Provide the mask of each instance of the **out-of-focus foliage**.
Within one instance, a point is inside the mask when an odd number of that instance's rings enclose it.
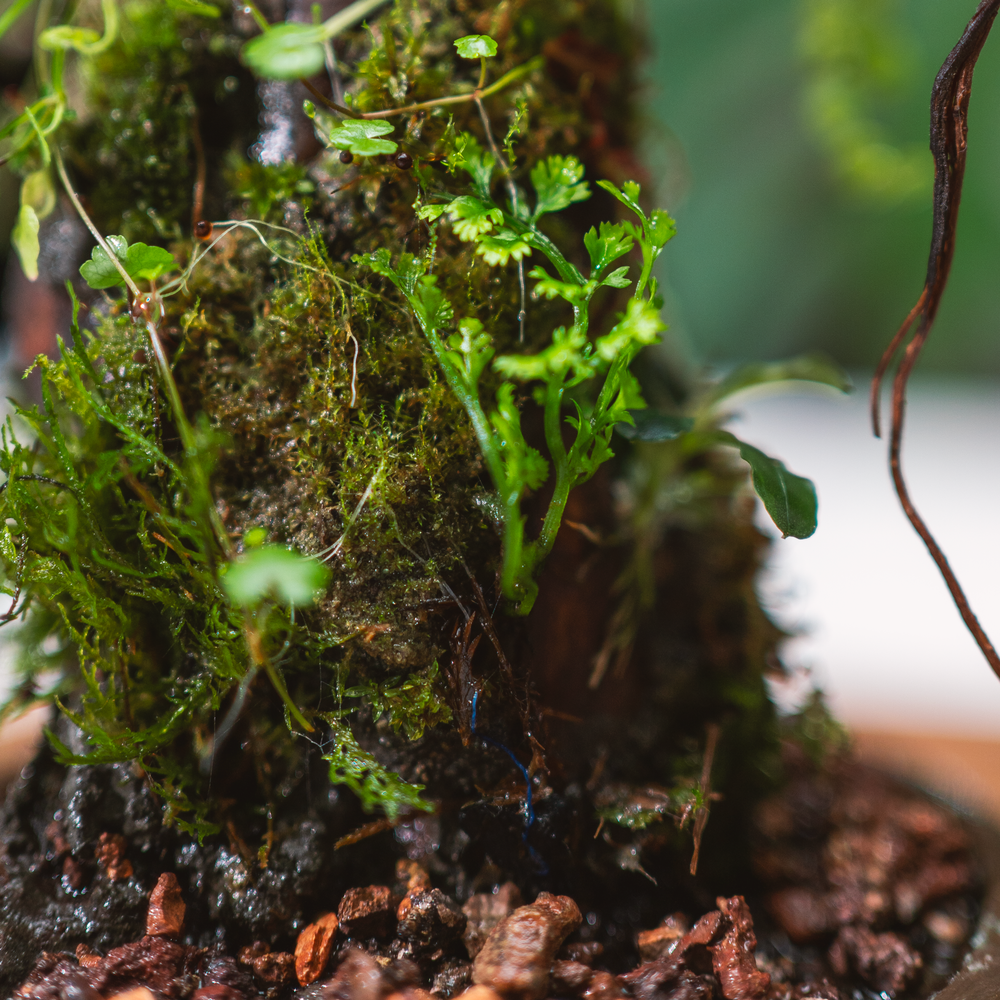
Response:
[[[934,172],[928,147],[929,99],[934,78],[976,7],[975,0],[870,0],[721,0],[708,6],[691,0],[646,0],[639,8],[651,46],[646,160],[660,186],[655,197],[677,220],[684,244],[660,270],[669,323],[696,361],[728,365],[737,360],[765,360],[821,349],[849,368],[871,368],[919,293],[926,267],[931,217],[929,182]],[[919,370],[987,375],[1000,373],[1000,192],[995,178],[1000,157],[1000,49],[992,38],[977,65],[971,101],[969,153],[955,261],[947,294]],[[895,192],[883,175],[870,178],[875,163],[882,172],[911,158],[923,164],[924,197],[904,184]],[[862,190],[847,176],[850,163],[875,183]],[[823,96],[827,121],[816,112]]]
[[[882,118],[885,107],[897,101],[908,85],[916,84],[914,49],[917,41],[899,16],[900,0],[802,0],[799,45],[808,70],[802,99],[807,125],[828,156],[833,173],[846,190],[883,205],[927,195],[933,178],[933,167],[922,142],[895,142]]]

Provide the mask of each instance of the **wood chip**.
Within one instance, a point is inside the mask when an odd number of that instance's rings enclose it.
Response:
[[[183,901],[176,875],[168,872],[161,874],[149,897],[149,906],[147,914],[146,934],[152,936],[178,937],[183,927],[186,907]]]
[[[142,986],[138,986],[113,996],[108,1000],[157,1000],[156,996],[149,988]]]
[[[295,973],[300,986],[306,986],[318,979],[325,968],[330,956],[339,921],[336,914],[331,912],[325,914],[308,926],[299,934],[295,949]]]

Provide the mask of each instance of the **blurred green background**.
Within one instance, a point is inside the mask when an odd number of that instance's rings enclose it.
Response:
[[[930,89],[935,75],[976,8],[973,0],[648,0],[638,5],[639,22],[649,29],[647,160],[661,202],[676,215],[680,234],[667,250],[663,272],[672,326],[694,361],[712,363],[776,358],[811,349],[823,349],[849,368],[871,368],[920,292],[927,260],[933,168],[927,145]],[[971,103],[968,164],[954,269],[939,318],[921,362],[921,372],[992,375],[1000,370],[1000,26],[995,28],[976,69]]]
[[[676,215],[680,232],[662,259],[662,276],[673,333],[691,362],[718,365],[822,349],[849,368],[870,369],[919,293],[926,265],[933,167],[927,146],[929,94],[935,74],[975,9],[976,0],[621,0],[634,9],[638,30],[646,42],[644,155],[657,199]],[[976,69],[971,108],[969,159],[953,277],[920,367],[921,373],[1000,375],[1000,26]],[[0,44],[0,86],[18,81],[25,70],[31,18],[26,17]],[[0,266],[17,203],[17,181],[0,168]]]

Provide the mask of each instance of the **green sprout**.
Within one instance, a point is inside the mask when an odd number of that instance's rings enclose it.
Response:
[[[533,211],[517,214],[495,201],[492,191],[496,158],[465,135],[461,167],[470,177],[474,193],[417,209],[423,221],[449,220],[458,239],[476,244],[476,252],[491,266],[502,266],[539,251],[555,269],[555,278],[539,265],[528,274],[535,279],[535,296],[563,299],[573,310],[573,324],[553,330],[551,344],[536,354],[494,356],[493,339],[478,317],[461,318],[454,334],[454,311],[428,270],[430,261],[405,254],[394,267],[386,249],[355,258],[392,282],[404,294],[450,386],[467,411],[496,491],[482,505],[495,516],[503,538],[501,590],[518,614],[528,614],[537,596],[536,572],[554,544],[571,490],[591,477],[613,454],[610,440],[617,425],[633,423],[629,410],[645,407],[630,365],[642,348],[656,342],[665,327],[660,318],[651,266],[675,231],[672,220],[661,210],[647,216],[637,204],[638,185],[626,184],[625,193],[610,189],[638,215],[638,223],[603,224],[584,237],[592,268],[586,278],[536,225],[540,218],[591,196],[580,164],[574,157],[549,156],[529,174],[535,194]],[[623,314],[609,332],[595,339],[590,328],[589,303],[600,287],[629,288],[628,267],[609,268],[637,244],[642,253],[643,268]],[[542,402],[548,461],[524,440],[515,384],[541,383],[536,394]],[[548,480],[550,462],[555,474],[554,490],[539,534],[527,539],[522,504],[527,492],[537,490]],[[488,364],[504,379],[489,413],[481,400],[479,382]],[[590,400],[574,389],[599,379]],[[572,430],[570,445],[564,444],[564,428]]]

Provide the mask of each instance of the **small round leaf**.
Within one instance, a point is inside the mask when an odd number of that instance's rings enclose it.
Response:
[[[281,546],[267,545],[253,549],[231,565],[222,580],[228,595],[235,604],[251,607],[272,596],[291,606],[304,606],[312,603],[329,579],[329,570],[321,563]]]
[[[368,156],[392,154],[399,148],[396,142],[378,137],[393,133],[394,127],[388,122],[381,119],[366,120],[362,119],[346,119],[338,127],[331,130],[329,137],[329,143],[332,147],[348,151],[355,155]]]
[[[468,35],[457,40],[453,43],[461,57],[469,59],[487,58],[495,56],[497,52],[497,42],[488,35]]]
[[[76,50],[86,55],[89,47],[94,45],[100,41],[101,35],[93,29],[68,25],[59,25],[47,29],[40,35],[38,41],[39,47],[47,51],[64,50]]]
[[[278,24],[248,42],[242,50],[242,60],[258,76],[279,79],[294,79],[311,76],[320,71],[324,67],[325,57],[322,45],[324,38],[321,27],[295,23]]]

